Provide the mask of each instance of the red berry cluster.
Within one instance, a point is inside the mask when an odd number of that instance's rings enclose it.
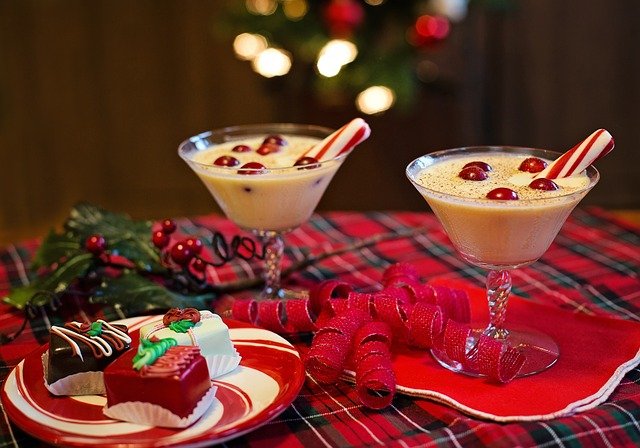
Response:
[[[464,180],[475,181],[481,181],[485,180],[489,177],[488,173],[492,170],[491,166],[485,162],[481,161],[473,161],[464,165],[458,176]],[[544,170],[547,166],[547,162],[537,157],[529,157],[522,161],[518,169],[520,171],[531,173],[538,173]],[[486,194],[486,198],[496,200],[518,200],[519,196],[514,190],[504,187],[500,187],[492,190]],[[551,180],[544,178],[536,178],[528,186],[531,188],[546,191],[558,190],[559,186]]]
[[[258,155],[263,156],[280,152],[288,143],[285,138],[279,135],[268,135],[255,151]],[[251,161],[242,165],[237,172],[244,175],[263,174],[266,170],[266,166],[259,162],[255,161]],[[214,160],[213,164],[222,167],[235,167],[240,165],[240,160],[232,155],[223,155]],[[308,169],[318,167],[318,160],[312,157],[302,157],[293,165],[301,167],[298,169]],[[240,144],[232,147],[231,152],[236,153],[242,153],[251,152],[254,150],[249,146],[244,144]]]
[[[203,248],[203,244],[201,240],[192,237],[177,241],[169,249],[168,247],[171,240],[171,236],[177,229],[176,223],[170,219],[166,219],[161,222],[161,229],[153,232],[152,239],[154,246],[161,250],[168,248],[167,253],[172,262],[182,267],[186,267],[190,265],[193,269],[199,272],[204,272],[206,268],[206,263],[199,256]]]
[[[85,249],[89,252],[97,256],[101,255],[105,251],[107,247],[107,243],[105,238],[100,234],[91,234],[85,241]]]

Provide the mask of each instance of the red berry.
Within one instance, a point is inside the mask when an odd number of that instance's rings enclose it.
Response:
[[[236,166],[240,163],[238,159],[234,158],[235,157],[224,155],[226,156],[221,156],[216,159],[213,163],[217,166],[221,166],[230,167]]]
[[[529,187],[534,189],[546,191],[551,191],[558,190],[559,186],[551,180],[546,178],[537,178],[532,181],[529,185]]]
[[[187,243],[183,241],[177,243],[171,248],[170,255],[172,260],[177,264],[182,266],[186,266],[193,258],[194,254],[191,248],[185,244]]]
[[[281,150],[281,146],[275,144],[271,144],[263,143],[257,150],[256,152],[261,155],[267,155],[273,153],[279,152]]]
[[[191,266],[196,271],[201,273],[205,271],[207,266],[207,265],[203,260],[199,258],[195,258]]]
[[[296,161],[294,165],[300,167],[299,169],[311,169],[319,167],[319,162],[316,158],[308,156],[303,156]]]
[[[288,143],[282,136],[278,135],[269,135],[264,139],[263,144],[264,145],[269,145],[286,146]]]
[[[164,219],[161,224],[162,230],[165,234],[169,234],[174,233],[177,227],[176,224],[173,220],[169,219]]]
[[[265,166],[258,162],[247,162],[238,170],[238,174],[248,175],[263,174],[267,168]]]
[[[532,173],[537,173],[543,171],[547,167],[547,163],[543,160],[536,157],[530,157],[523,160],[518,169],[521,171]]]
[[[463,166],[463,169],[466,168],[474,166],[479,168],[486,172],[492,171],[492,167],[487,163],[482,161],[473,161],[468,163]]]
[[[166,247],[169,242],[170,238],[168,234],[164,233],[161,229],[157,231],[153,232],[152,239],[153,244],[158,248],[162,249],[162,248]]]
[[[187,238],[184,243],[191,249],[193,253],[197,255],[198,254],[202,251],[203,245],[202,241],[196,238]]]
[[[86,250],[95,255],[100,255],[105,251],[106,247],[106,241],[102,235],[98,234],[93,234],[88,237],[85,241],[85,246]]]
[[[469,166],[462,169],[458,176],[465,180],[476,181],[480,181],[488,179],[488,174],[482,169],[476,166]]]
[[[251,150],[251,148],[249,146],[245,145],[237,145],[232,148],[232,152],[250,152]]]
[[[516,192],[508,188],[501,187],[492,190],[487,193],[486,198],[496,200],[518,200],[519,198]]]

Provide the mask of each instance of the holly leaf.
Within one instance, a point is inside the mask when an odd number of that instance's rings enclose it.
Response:
[[[70,258],[82,251],[81,245],[78,239],[68,232],[58,234],[51,230],[38,249],[33,260],[32,267],[35,269],[45,266],[50,266],[64,258]]]
[[[170,290],[158,283],[145,277],[138,275],[134,272],[127,270],[120,276],[113,278],[105,278],[90,300],[94,302],[108,303],[122,308],[126,315],[144,313],[156,309],[168,309],[173,307],[184,308],[193,307],[199,309],[206,307],[208,303],[216,297],[213,293],[195,295],[184,295]]]
[[[78,278],[84,276],[94,261],[93,255],[89,253],[83,252],[68,259],[59,265],[57,269],[53,271],[47,276],[35,278],[32,282],[25,286],[16,288],[11,291],[10,295],[4,298],[4,302],[21,309],[25,307],[28,302],[34,305],[46,305],[51,299],[64,292],[70,284]]]
[[[130,260],[140,269],[151,272],[163,271],[164,267],[160,264],[160,256],[153,245],[151,239],[151,221],[135,221],[126,215],[111,212],[89,204],[78,204],[71,210],[69,219],[65,222],[65,228],[74,235],[77,240],[81,242],[93,234],[100,234],[106,239],[109,251],[114,254],[122,256]]]

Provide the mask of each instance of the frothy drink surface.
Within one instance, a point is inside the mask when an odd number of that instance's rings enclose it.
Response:
[[[468,198],[485,199],[486,194],[494,188],[507,187],[517,192],[520,200],[552,198],[568,194],[582,189],[590,183],[587,175],[583,173],[578,176],[553,180],[561,188],[551,191],[542,191],[527,187],[535,175],[517,170],[520,164],[529,155],[486,154],[471,156],[456,156],[438,162],[424,169],[418,177],[418,182],[426,188],[440,192]],[[471,181],[463,179],[458,175],[464,165],[471,162],[480,160],[487,163],[492,167],[492,171],[488,172],[488,179],[481,181]],[[505,205],[520,206],[523,204],[509,203]]]

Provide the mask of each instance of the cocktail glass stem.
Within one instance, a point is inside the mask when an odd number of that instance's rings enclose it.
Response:
[[[264,284],[263,294],[264,298],[274,298],[279,296],[280,292],[281,268],[281,264],[284,248],[284,242],[280,233],[272,231],[264,231],[259,233],[264,247],[264,260],[265,264],[263,274]]]
[[[508,301],[512,285],[511,276],[508,270],[490,270],[486,279],[486,290],[489,309],[489,324],[483,333],[494,338],[503,340],[507,338],[509,334],[508,330],[504,326],[506,315]]]

